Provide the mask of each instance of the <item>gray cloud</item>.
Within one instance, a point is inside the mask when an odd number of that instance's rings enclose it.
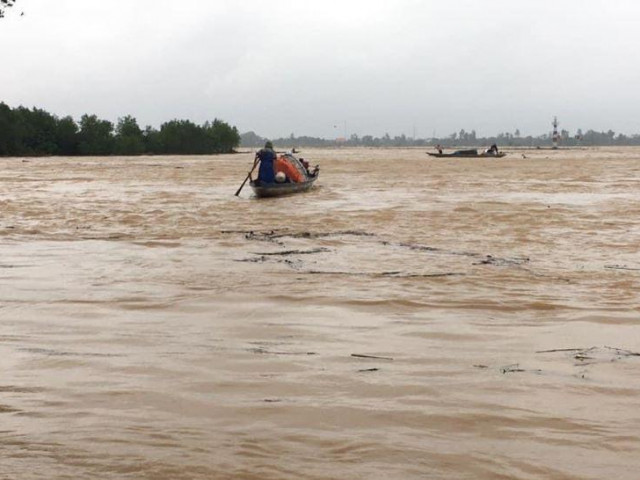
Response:
[[[340,136],[349,133],[381,135],[385,133],[423,136],[444,135],[463,128],[485,134],[516,130],[537,135],[550,129],[550,119],[557,114],[565,129],[612,129],[626,133],[640,132],[640,122],[634,109],[639,99],[640,66],[635,61],[635,50],[639,42],[640,3],[629,0],[610,2],[595,0],[536,0],[364,1],[358,0],[258,1],[138,0],[86,1],[21,0],[17,7],[27,12],[23,18],[13,12],[0,22],[4,69],[0,70],[1,100],[13,105],[38,106],[60,115],[94,113],[113,120],[130,113],[143,124],[157,125],[172,118],[188,118],[200,122],[216,117],[266,136],[297,135]]]

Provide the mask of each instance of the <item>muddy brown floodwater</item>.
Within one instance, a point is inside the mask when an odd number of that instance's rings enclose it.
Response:
[[[640,148],[513,151],[503,159],[434,159],[422,149],[303,150],[304,158],[321,165],[321,175],[313,191],[288,198],[257,200],[246,186],[239,198],[233,195],[251,165],[253,154],[207,157],[65,158],[0,158],[0,479],[56,479],[312,479],[638,479],[640,457]]]

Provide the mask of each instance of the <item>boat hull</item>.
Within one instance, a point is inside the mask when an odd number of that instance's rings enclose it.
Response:
[[[250,185],[255,195],[260,198],[271,197],[276,197],[300,193],[309,190],[313,185],[317,178],[317,176],[309,177],[305,182],[291,183],[281,183],[259,184],[253,180]]]
[[[428,152],[428,155],[439,158],[500,158],[505,156],[507,154],[502,152],[497,154],[476,154],[454,153],[432,153]]]

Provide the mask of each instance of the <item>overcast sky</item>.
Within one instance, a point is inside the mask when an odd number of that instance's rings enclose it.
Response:
[[[269,137],[310,135],[330,138],[353,134],[443,136],[462,129],[488,135],[519,130],[523,135],[549,133],[554,114],[571,134],[578,128],[640,134],[640,0],[101,0],[19,0],[0,22],[0,100],[12,106],[37,106],[60,116],[92,113],[113,121],[130,113],[144,127],[180,117],[200,123],[217,117],[245,131]]]

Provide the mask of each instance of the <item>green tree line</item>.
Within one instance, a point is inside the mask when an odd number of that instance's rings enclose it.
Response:
[[[30,109],[23,107],[11,108],[4,103],[0,103],[0,156],[95,155],[185,154],[208,154],[231,153],[240,143],[240,137],[237,128],[217,119],[199,126],[188,120],[173,120],[163,123],[158,130],[149,126],[142,130],[133,116],[126,116],[119,118],[116,124],[93,115],[84,114],[77,123],[70,115],[60,118],[41,109],[35,108]]]
[[[551,132],[536,136],[522,136],[518,129],[512,133],[506,132],[491,136],[479,137],[474,130],[468,131],[462,130],[443,137],[435,138],[412,138],[405,135],[393,136],[386,134],[381,137],[376,137],[369,135],[361,136],[354,134],[347,139],[330,139],[315,137],[290,135],[286,137],[272,139],[273,143],[282,147],[335,147],[342,146],[365,147],[426,147],[440,145],[447,148],[488,146],[495,143],[501,147],[521,147],[534,148],[551,146],[553,136]],[[582,129],[578,129],[574,135],[565,130],[560,131],[559,146],[563,147],[616,145],[621,146],[640,146],[640,134],[626,135],[611,131],[603,132],[588,130],[583,133]],[[241,134],[241,147],[258,147],[264,145],[266,139],[251,131]]]

